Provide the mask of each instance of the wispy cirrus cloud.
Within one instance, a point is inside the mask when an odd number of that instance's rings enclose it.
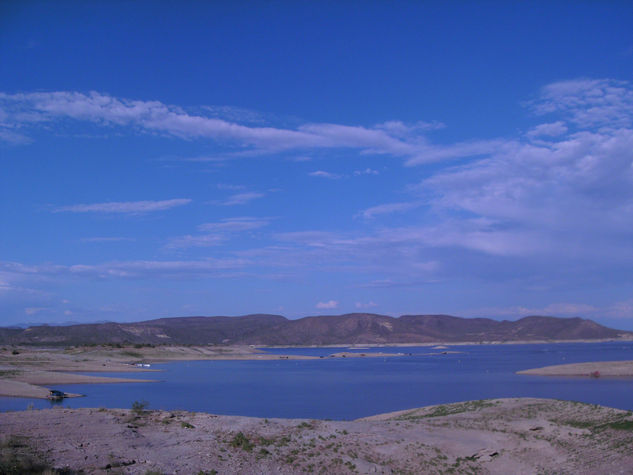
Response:
[[[216,187],[221,190],[228,190],[233,191],[242,190],[246,188],[244,185],[239,185],[227,183],[217,183]]]
[[[64,206],[54,208],[53,212],[90,213],[141,214],[151,212],[166,210],[185,205],[191,203],[192,199],[169,199],[171,200],[153,201],[114,202],[108,202],[88,204],[80,204]]]
[[[196,247],[207,247],[219,245],[226,240],[225,236],[221,235],[203,234],[205,235],[185,235],[170,239],[165,247],[168,249],[182,249]]]
[[[432,145],[425,137],[424,133],[444,126],[436,122],[422,122],[407,124],[400,121],[391,121],[369,127],[326,123],[306,123],[295,128],[243,125],[243,115],[238,114],[228,118],[220,118],[212,113],[208,115],[193,114],[180,107],[159,102],[124,99],[96,92],[86,93],[62,91],[12,94],[0,93],[0,136],[10,140],[24,140],[30,128],[52,124],[68,119],[104,127],[126,128],[132,132],[157,133],[189,140],[208,139],[259,152],[310,149],[351,148],[360,152],[402,157],[408,166],[412,166],[464,157],[474,157],[496,152],[502,147],[507,149],[515,145],[503,139],[475,140],[443,145]],[[538,98],[526,104],[538,115],[558,113],[577,127],[583,128],[600,126],[627,127],[631,125],[630,111],[633,107],[633,91],[629,82],[605,79],[597,80],[581,80],[555,82],[543,88]],[[534,127],[532,134],[550,135],[561,131],[568,125],[561,123],[551,123]]]
[[[229,218],[216,222],[205,223],[198,226],[198,230],[204,233],[204,234],[182,236],[170,239],[166,246],[167,248],[178,249],[197,247],[207,247],[219,245],[230,239],[232,235],[261,228],[270,224],[270,219],[264,218],[242,217],[236,217],[234,218]]]
[[[237,193],[230,196],[225,200],[219,202],[217,203],[226,206],[244,205],[254,200],[259,199],[265,196],[265,193],[255,192],[244,192],[242,193]]]
[[[30,278],[43,279],[55,277],[75,277],[105,279],[136,278],[163,278],[186,277],[194,278],[211,277],[244,268],[250,262],[242,258],[230,258],[216,259],[208,258],[199,260],[158,261],[154,260],[141,260],[116,262],[110,262],[99,264],[80,264],[68,265],[54,264],[28,265],[16,262],[0,262],[0,273],[5,275],[12,281]]]
[[[361,212],[360,214],[363,218],[370,219],[380,215],[390,214],[394,213],[403,212],[418,208],[424,205],[424,202],[420,201],[411,201],[409,202],[388,203],[368,208]]]
[[[353,172],[354,176],[369,175],[379,175],[380,173],[376,170],[370,168],[366,168],[363,170],[356,170]]]
[[[358,150],[363,153],[386,154],[408,158],[417,157],[429,151],[429,147],[422,135],[426,132],[438,128],[438,124],[421,123],[407,124],[397,121],[393,121],[371,127],[324,123],[307,123],[294,128],[284,128],[243,124],[243,116],[238,115],[227,119],[218,117],[211,113],[207,115],[193,114],[178,106],[167,105],[158,101],[145,101],[120,98],[97,92],[84,93],[71,91],[23,93],[14,94],[0,93],[0,139],[3,135],[10,139],[13,133],[25,138],[27,130],[45,125],[49,126],[67,119],[100,127],[125,128],[132,132],[159,134],[188,140],[207,139],[232,145],[242,149],[264,152],[294,150],[349,148]],[[193,158],[197,161],[218,160],[218,156]]]
[[[342,178],[342,175],[325,171],[321,170],[317,170],[319,171],[314,171],[309,173],[309,176],[321,178],[323,178],[335,180]]]
[[[257,229],[269,225],[271,220],[267,218],[241,217],[236,217],[232,218],[227,218],[216,222],[204,223],[197,228],[202,231],[234,232],[236,232]]]
[[[99,243],[118,242],[135,241],[135,238],[125,237],[88,237],[79,239],[81,242],[94,243]]]

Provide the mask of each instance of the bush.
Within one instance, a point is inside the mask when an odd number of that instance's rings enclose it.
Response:
[[[254,446],[246,436],[241,432],[240,432],[231,440],[230,445],[235,448],[239,447],[247,451],[251,452]]]
[[[135,414],[139,416],[145,413],[145,412],[149,406],[149,402],[144,400],[142,401],[135,401],[132,403],[132,407],[131,409]]]

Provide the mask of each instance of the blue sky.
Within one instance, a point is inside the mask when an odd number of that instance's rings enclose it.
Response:
[[[633,9],[627,2],[52,2],[8,1],[0,5],[0,312],[1,324],[142,320],[162,316],[278,313],[290,317],[360,311],[386,314],[435,313],[515,319],[530,314],[586,317],[624,330],[633,328]]]

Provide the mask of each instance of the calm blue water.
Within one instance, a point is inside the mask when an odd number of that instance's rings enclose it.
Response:
[[[147,400],[153,409],[184,410],[263,417],[351,419],[379,413],[435,404],[487,398],[510,397],[541,397],[574,400],[633,410],[633,379],[554,378],[515,375],[518,370],[549,365],[588,361],[633,360],[633,342],[622,343],[500,345],[479,345],[450,347],[450,351],[460,351],[460,354],[445,354],[427,347],[395,348],[379,348],[356,351],[366,353],[377,351],[412,354],[396,358],[327,358],[315,360],[231,361],[196,361],[151,365],[164,371],[157,373],[141,373],[138,377],[162,381],[152,383],[54,386],[59,390],[85,394],[85,398],[65,399],[63,405],[69,407],[130,407],[134,400]],[[0,410],[22,410],[32,403],[36,408],[51,407],[48,401],[0,397]],[[329,355],[344,348],[268,349],[273,354]],[[129,377],[129,373],[111,375]]]

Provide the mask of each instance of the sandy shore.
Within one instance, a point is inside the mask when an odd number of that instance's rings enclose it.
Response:
[[[607,361],[605,362],[591,362],[571,364],[556,365],[519,371],[516,374],[548,376],[566,376],[589,377],[633,377],[633,361]]]
[[[156,473],[279,474],[307,473],[480,473],[487,474],[531,473],[589,474],[604,473],[629,473],[632,466],[633,415],[629,412],[585,404],[541,399],[498,399],[429,407],[376,416],[355,421],[338,421],[266,419],[181,412],[148,411],[139,414],[126,409],[51,409],[1,414],[0,467],[10,459],[14,465],[64,468],[98,474],[110,472],[135,474]]]
[[[50,393],[46,386],[68,384],[126,383],[143,382],[155,382],[147,379],[93,376],[78,374],[99,372],[134,373],[152,371],[151,364],[161,362],[199,360],[294,360],[321,359],[315,356],[267,354],[251,346],[213,346],[197,347],[167,346],[119,347],[109,346],[69,347],[67,348],[7,347],[0,349],[0,396],[39,398],[45,398]],[[374,357],[398,357],[405,353],[375,353],[345,352],[328,355],[328,357],[351,358]]]
[[[342,343],[326,345],[263,345],[260,347],[275,348],[340,348],[344,347],[352,349],[365,348],[400,347],[404,348],[409,347],[431,347],[440,346],[444,347],[457,346],[488,345],[514,345],[537,344],[581,343],[627,342],[633,341],[633,337],[626,336],[622,336],[617,338],[591,339],[572,339],[568,340],[556,339],[526,340],[492,340],[470,341],[444,341],[397,343],[367,343],[363,344],[349,343]]]

